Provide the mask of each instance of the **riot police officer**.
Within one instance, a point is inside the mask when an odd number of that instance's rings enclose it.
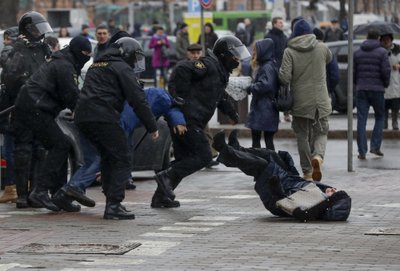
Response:
[[[180,206],[179,202],[174,200],[175,196],[173,191],[178,185],[183,178],[199,170],[207,165],[212,159],[211,150],[204,129],[207,124],[213,115],[217,107],[224,113],[229,116],[233,123],[238,123],[238,115],[227,99],[227,95],[225,91],[228,81],[230,73],[239,65],[240,60],[244,60],[250,58],[250,54],[247,49],[240,40],[233,36],[226,36],[217,40],[212,51],[206,56],[194,61],[182,61],[178,63],[169,84],[169,92],[182,98],[184,101],[182,108],[187,124],[187,132],[183,135],[179,135],[171,133],[174,149],[175,160],[171,167],[158,173],[155,177],[158,185],[151,202],[151,207],[156,208],[171,208]]]
[[[5,88],[5,92],[9,97],[9,106],[13,105],[21,87],[39,67],[51,54],[49,46],[42,42],[45,34],[53,31],[46,19],[38,12],[32,11],[24,14],[20,19],[18,26],[20,37],[16,42],[12,51],[9,56],[8,63],[4,71],[3,78],[3,84]],[[33,187],[36,178],[35,174],[44,158],[45,154],[45,150],[36,139],[27,144],[18,133],[15,133],[15,148],[14,152],[15,166],[15,175],[18,198],[16,204],[17,208],[23,208],[30,207],[27,200],[28,194],[28,179],[31,179],[31,187]],[[30,166],[31,158],[34,170],[33,177],[30,173],[31,164]]]
[[[70,203],[57,206],[50,199],[48,193],[49,189],[55,200],[57,197],[56,191],[66,183],[67,179],[68,155],[71,150],[72,146],[70,142],[58,125],[55,120],[60,111],[67,108],[73,111],[75,107],[79,91],[78,86],[78,77],[84,64],[89,60],[92,48],[90,43],[85,37],[77,36],[70,41],[69,46],[59,51],[54,53],[47,63],[42,64],[36,73],[34,73],[21,89],[15,104],[15,130],[20,144],[28,148],[33,137],[36,137],[43,145],[47,151],[47,154],[40,169],[39,169],[37,178],[38,180],[29,196],[29,200],[36,205],[55,211],[62,209],[69,211],[79,211],[81,206],[75,206]]]
[[[102,185],[106,200],[106,205],[104,213],[104,219],[135,219],[134,213],[128,211],[121,203],[124,198],[126,181],[131,177],[130,162],[128,151],[128,143],[124,131],[119,124],[120,117],[125,101],[131,106],[153,139],[157,139],[159,135],[154,117],[146,100],[144,92],[135,74],[145,69],[145,59],[142,47],[134,38],[125,37],[117,40],[88,70],[83,88],[80,94],[75,114],[75,122],[80,130],[98,150],[101,156]],[[88,202],[88,198],[83,193],[68,193],[68,195],[83,204]]]

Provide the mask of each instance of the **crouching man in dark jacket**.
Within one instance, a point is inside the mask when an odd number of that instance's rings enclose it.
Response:
[[[337,191],[336,188],[317,182],[313,182],[307,181],[300,177],[299,174],[289,153],[283,151],[275,152],[267,149],[251,148],[245,148],[240,146],[236,136],[236,130],[230,134],[228,144],[225,143],[225,136],[224,132],[217,133],[214,137],[213,147],[219,151],[218,161],[229,167],[237,167],[247,175],[255,177],[255,189],[264,205],[272,214],[279,216],[290,216],[285,212],[276,206],[277,201],[298,191],[310,183],[316,184],[325,195],[327,199],[325,206],[313,219],[318,219],[330,221],[344,221],[348,218],[351,208],[351,199],[345,191]]]
[[[58,211],[61,209],[51,201],[48,194],[48,190],[54,196],[55,192],[67,181],[67,164],[68,154],[72,147],[68,139],[56,123],[55,119],[61,110],[68,108],[73,111],[75,107],[79,91],[78,86],[78,77],[84,64],[90,59],[91,49],[91,43],[86,39],[81,37],[77,37],[71,40],[69,46],[53,54],[50,60],[46,63],[42,64],[38,70],[32,75],[21,89],[17,97],[15,105],[15,131],[18,141],[21,150],[29,149],[33,138],[38,139],[48,151],[47,155],[44,160],[43,165],[39,170],[37,178],[38,182],[29,196],[29,200],[36,206],[41,206],[53,211]],[[70,211],[79,211],[80,207],[70,203],[65,206],[65,210]],[[28,166],[23,174],[28,178],[29,172]]]
[[[145,94],[135,74],[145,69],[145,59],[142,47],[135,39],[128,37],[118,39],[90,68],[86,76],[84,85],[79,97],[79,101],[75,113],[75,122],[82,133],[96,148],[101,156],[102,187],[106,198],[106,206],[103,219],[135,219],[134,214],[126,209],[121,203],[124,199],[126,182],[131,176],[127,137],[119,124],[125,101],[132,107],[141,122],[155,141],[159,136],[155,119],[146,100]],[[82,193],[67,194],[84,205],[93,202]]]

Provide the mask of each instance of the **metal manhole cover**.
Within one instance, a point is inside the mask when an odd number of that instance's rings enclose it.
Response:
[[[129,251],[139,247],[142,243],[129,243],[120,245],[104,244],[48,244],[32,243],[15,250],[9,252],[19,253],[38,254],[94,254],[117,255],[122,255]]]
[[[400,228],[374,228],[364,234],[366,235],[400,235]]]

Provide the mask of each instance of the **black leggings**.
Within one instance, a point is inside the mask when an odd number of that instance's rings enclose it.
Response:
[[[273,141],[273,137],[275,133],[275,132],[264,131],[256,130],[251,130],[252,140],[252,147],[255,148],[261,148],[261,142],[260,144],[261,138],[261,134],[263,131],[264,135],[265,145],[267,149],[271,150],[275,150],[274,144]]]

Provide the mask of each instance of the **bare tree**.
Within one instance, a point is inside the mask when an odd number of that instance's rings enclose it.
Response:
[[[3,0],[1,1],[0,2],[0,28],[6,28],[17,25],[17,16],[19,8],[19,1],[15,0]]]

